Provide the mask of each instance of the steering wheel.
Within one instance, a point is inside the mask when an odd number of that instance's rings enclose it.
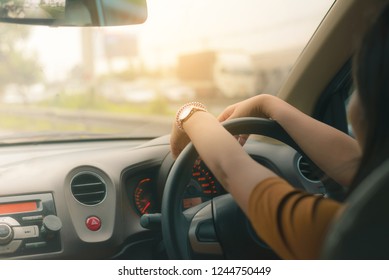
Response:
[[[182,196],[186,187],[188,179],[191,175],[193,164],[198,157],[198,154],[191,142],[181,153],[173,165],[166,182],[162,202],[162,233],[167,252],[170,259],[278,259],[276,255],[254,232],[249,222],[230,194],[219,196],[209,201],[183,211],[182,206]],[[299,147],[280,125],[276,121],[259,118],[240,118],[224,122],[223,126],[233,135],[244,134],[254,134],[266,136],[276,139],[288,145],[303,154]]]

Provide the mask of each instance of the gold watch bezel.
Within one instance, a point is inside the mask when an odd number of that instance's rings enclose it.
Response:
[[[183,123],[189,119],[194,113],[198,111],[202,111],[206,112],[207,111],[204,105],[198,102],[194,102],[186,104],[185,105],[181,107],[177,113],[176,118],[176,122],[179,129],[183,130]]]

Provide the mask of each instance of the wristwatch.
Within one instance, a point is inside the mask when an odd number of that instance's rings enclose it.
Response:
[[[176,118],[176,123],[178,128],[183,131],[183,123],[191,117],[195,112],[200,111],[206,112],[207,110],[205,106],[202,103],[198,102],[191,102],[184,105],[177,111]]]

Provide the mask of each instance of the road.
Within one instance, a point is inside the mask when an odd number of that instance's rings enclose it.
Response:
[[[25,7],[24,9],[25,17],[28,18],[49,19],[53,18],[52,17],[51,15],[44,10],[38,6],[31,6],[29,7]]]
[[[170,133],[173,117],[155,116],[143,116],[126,114],[126,115],[111,114],[103,112],[96,112],[77,110],[73,111],[67,110],[39,108],[40,107],[26,109],[22,107],[0,107],[0,136],[10,133],[14,133],[20,131],[32,131],[36,130],[80,132],[105,133],[116,134],[123,134],[135,137],[153,137]],[[23,120],[23,124],[9,127],[9,122],[22,122],[19,120]]]
[[[29,106],[8,106],[4,105],[0,107],[0,138],[11,135],[17,135],[18,133],[50,131],[54,132],[89,133],[120,135],[125,135],[135,137],[153,137],[168,134],[170,133],[174,116],[158,116],[148,115],[114,114],[112,113],[82,110],[70,110],[54,108],[48,108]],[[211,100],[198,100],[207,105],[209,111],[216,116],[220,114],[225,107],[238,101],[236,100]],[[171,112],[183,105],[180,103],[174,104],[169,104]]]

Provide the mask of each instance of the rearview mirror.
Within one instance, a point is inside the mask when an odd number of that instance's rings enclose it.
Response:
[[[0,22],[55,26],[110,26],[139,24],[144,22],[147,18],[147,9],[146,0],[0,0]]]

